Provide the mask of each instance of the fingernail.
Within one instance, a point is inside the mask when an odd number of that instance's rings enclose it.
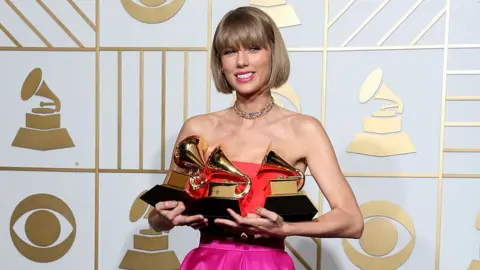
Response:
[[[170,206],[177,206],[178,202],[174,201],[171,201],[170,204]]]

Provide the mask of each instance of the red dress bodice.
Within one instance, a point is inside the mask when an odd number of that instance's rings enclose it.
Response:
[[[270,180],[276,179],[280,176],[291,176],[291,174],[286,174],[286,172],[281,170],[272,170],[259,172],[260,164],[248,162],[232,161],[232,164],[236,166],[241,172],[249,177],[251,181],[250,191],[242,198],[238,199],[241,212],[241,215],[244,216],[248,213],[256,213],[256,208],[264,206],[266,198],[271,194],[270,184]],[[244,180],[233,177],[228,177],[224,175],[220,176],[209,177],[209,181],[222,181],[225,179],[231,180],[239,182],[239,184],[236,188],[236,192],[242,191],[245,185],[240,182]],[[206,197],[208,193],[208,183],[201,188],[195,191],[191,191],[192,196],[196,198]]]

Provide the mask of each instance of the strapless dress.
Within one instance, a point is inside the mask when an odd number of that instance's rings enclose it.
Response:
[[[220,232],[216,233],[211,231],[208,233],[202,233],[199,242],[199,246],[188,253],[181,264],[180,270],[253,270],[257,269],[266,270],[290,270],[295,269],[292,259],[285,250],[284,240],[276,238],[258,239],[242,239],[239,237],[232,237],[228,234]],[[263,207],[266,199],[270,194],[270,187],[269,180],[277,178],[279,176],[287,176],[283,172],[277,171],[266,171],[258,174],[260,164],[254,163],[235,161],[231,162],[243,173],[249,176],[251,180],[251,189],[243,198],[239,199],[241,213],[244,217],[247,213],[256,213],[256,207]],[[206,189],[199,189],[195,195],[200,197],[205,195]],[[220,178],[211,178],[210,181],[223,181],[224,177]],[[244,186],[240,184],[237,188],[238,193]]]

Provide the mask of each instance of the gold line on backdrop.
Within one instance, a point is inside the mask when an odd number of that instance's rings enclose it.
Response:
[[[122,168],[122,119],[123,101],[122,97],[123,87],[123,80],[122,73],[123,75],[122,68],[123,68],[122,61],[122,51],[118,51],[117,54],[117,74],[118,94],[117,117],[117,168],[120,169]]]
[[[440,141],[438,181],[437,185],[437,212],[436,239],[435,262],[435,269],[438,270],[440,266],[441,226],[442,209],[443,195],[443,172],[444,162],[445,128],[446,106],[447,84],[448,60],[448,46],[449,36],[450,16],[451,8],[450,4],[450,0],[447,0],[446,8],[446,17],[444,43],[443,67],[442,84],[442,96],[440,132]]]
[[[185,50],[184,55],[184,93],[183,91],[184,97],[184,104],[183,102],[184,109],[183,114],[184,112],[184,118],[183,116],[184,122],[187,120],[188,116],[188,88],[189,64],[189,52]]]
[[[100,0],[95,0],[95,24],[96,28],[95,33],[95,47],[96,45],[95,54],[95,228],[94,247],[94,270],[99,270],[99,214],[100,178],[99,174],[100,160],[100,95],[100,10]]]
[[[139,63],[139,117],[139,169],[142,170],[143,168],[143,150],[144,140],[143,142],[144,136],[143,137],[144,127],[144,52],[140,50]],[[164,79],[163,77],[162,80]]]

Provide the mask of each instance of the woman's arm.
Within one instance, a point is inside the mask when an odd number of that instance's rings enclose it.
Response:
[[[300,138],[298,147],[304,152],[308,166],[313,177],[331,207],[331,211],[320,216],[309,222],[301,222],[286,224],[285,231],[286,236],[293,235],[323,238],[360,238],[363,232],[364,225],[362,216],[354,195],[340,168],[332,145],[321,123],[313,117],[302,115],[300,120],[295,123]]]

